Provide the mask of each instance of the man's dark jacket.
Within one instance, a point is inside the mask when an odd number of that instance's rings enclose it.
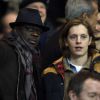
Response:
[[[25,73],[24,68],[22,64],[19,56],[14,46],[5,41],[1,40],[3,41],[0,41],[0,100],[26,100],[25,93]]]
[[[0,41],[0,100],[17,100],[17,95],[18,97],[17,91],[19,78],[18,80],[19,71],[19,67],[17,66],[19,66],[17,54],[14,49],[15,48],[13,48],[3,41]]]

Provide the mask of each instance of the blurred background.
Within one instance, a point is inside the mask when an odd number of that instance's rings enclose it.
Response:
[[[50,0],[49,3],[48,7],[48,11],[47,14],[51,21],[52,20],[54,22],[58,21],[63,19],[65,15],[64,12],[66,0]],[[19,4],[23,1],[21,0],[0,0],[0,19],[2,19],[2,18],[5,14],[6,12],[11,11],[18,11],[19,9]],[[0,24],[0,32],[2,28]]]
[[[57,18],[61,18],[64,17],[64,9],[66,0],[50,0],[48,8],[48,14],[49,18],[52,18],[52,20],[57,20]],[[18,12],[18,9],[19,5],[22,0],[0,0],[0,17],[2,17],[5,13],[7,10],[17,10]]]

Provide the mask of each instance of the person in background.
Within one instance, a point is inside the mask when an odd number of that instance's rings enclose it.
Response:
[[[78,18],[82,17],[80,18],[85,18],[91,25],[94,29],[95,30],[96,25],[97,21],[95,20],[97,20],[98,8],[97,0],[67,0],[65,7],[65,17],[66,21],[69,20],[76,19],[74,18]],[[61,33],[59,31],[61,28],[58,30],[56,30],[56,31],[47,42],[44,50],[45,54],[44,61],[44,65],[48,66],[50,64],[55,60],[61,57],[62,55],[60,48],[59,41],[59,37]]]
[[[86,19],[91,26],[91,28],[92,26],[95,31],[97,21],[95,20],[97,20],[98,8],[98,0],[88,0],[90,1],[83,0],[79,1],[81,0],[69,0],[66,2],[65,9],[65,17],[67,20],[71,20],[72,19],[81,17],[82,19],[82,17]],[[89,7],[87,6],[90,5]],[[71,5],[73,6],[70,6]]]
[[[40,44],[39,45],[42,57],[43,59],[44,49],[45,45],[47,41],[51,36],[52,35],[54,30],[55,30],[55,27],[52,21],[48,18],[47,13],[49,5],[49,0],[23,0],[20,5],[19,8],[19,9],[26,8],[38,9],[41,17],[41,19],[44,25],[48,26],[50,28],[48,32],[45,32],[41,34],[40,39]]]
[[[3,29],[2,30],[3,34],[5,35],[9,34],[12,30],[12,29],[9,24],[9,23],[17,21],[16,20],[17,16],[17,12],[13,11],[12,11],[5,13],[6,14],[2,17],[1,21]]]
[[[68,94],[69,99],[65,99],[68,100],[100,100],[100,73],[93,72],[87,71],[80,71],[80,72],[72,77],[69,83],[68,88],[66,91],[66,94]]]
[[[10,25],[12,29],[11,33],[5,38],[0,41],[0,100],[36,100],[39,98],[37,97],[38,91],[37,93],[39,79],[38,74],[37,72],[40,65],[39,61],[40,63],[39,57],[40,53],[38,47],[39,38],[41,33],[48,30],[48,28],[43,25],[38,10],[34,9],[26,8],[19,10],[18,15],[15,22],[10,23]]]
[[[100,1],[98,1],[98,12],[99,10],[97,17],[96,31],[94,33],[94,40],[97,54],[94,55],[93,59],[93,63],[91,67],[92,67],[92,69],[100,73]]]
[[[81,70],[86,69],[84,68],[89,69],[89,68],[91,64],[94,53],[93,49],[91,49],[91,45],[93,36],[93,30],[89,23],[84,19],[80,19],[82,18],[78,19],[71,20],[64,25],[60,32],[61,32],[61,35],[59,39],[59,43],[62,51],[62,55],[64,55],[59,59],[55,61],[48,67],[43,70],[43,74],[42,81],[44,91],[44,100],[67,100],[67,95],[66,97],[65,92],[67,88],[68,83],[72,75],[79,72]]]
[[[97,51],[100,52],[100,12],[99,10],[97,17],[97,18],[96,31],[94,32],[95,42]]]

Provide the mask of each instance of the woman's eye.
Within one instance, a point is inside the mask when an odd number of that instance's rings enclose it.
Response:
[[[71,39],[76,39],[76,36],[74,35],[68,37]]]
[[[87,38],[87,35],[82,35],[81,38],[83,39]]]

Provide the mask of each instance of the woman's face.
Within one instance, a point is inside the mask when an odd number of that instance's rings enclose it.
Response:
[[[78,25],[72,26],[69,31],[68,35],[65,41],[65,45],[69,47],[70,52],[71,56],[77,57],[78,56],[83,56],[88,54],[88,46],[90,45],[91,41],[91,39],[88,33],[88,31],[86,27],[84,25],[80,24]]]

